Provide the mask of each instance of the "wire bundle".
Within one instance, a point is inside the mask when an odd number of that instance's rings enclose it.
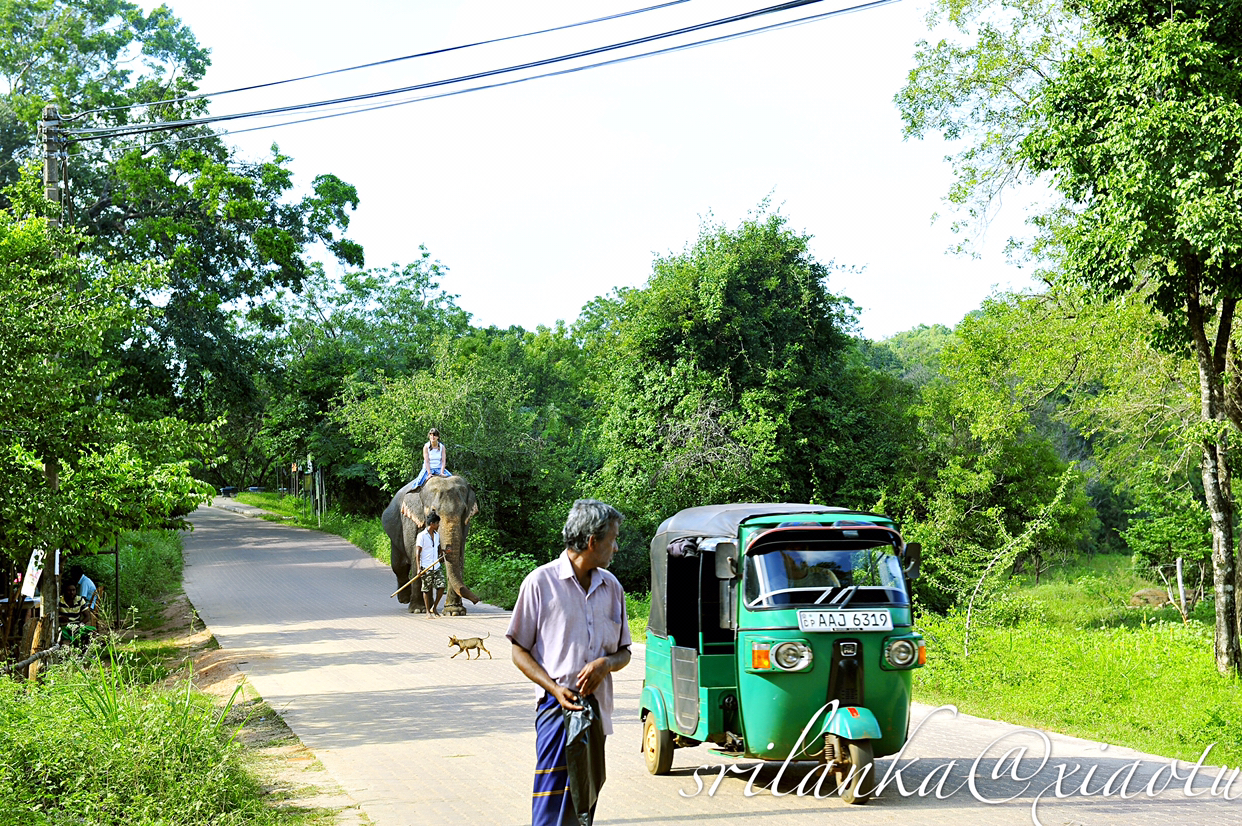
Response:
[[[65,131],[71,142],[77,143],[179,130],[238,120],[295,116],[278,122],[220,132],[193,135],[147,145],[151,147],[287,126],[470,93],[624,63],[817,21],[891,4],[901,0],[876,0],[696,40],[538,73],[426,94],[430,91],[585,59],[633,48],[818,4],[825,0],[791,0],[778,4],[691,25],[541,59],[401,87],[249,111],[176,120],[98,128],[69,126]],[[691,0],[672,1],[569,24],[402,56],[290,78],[208,93],[137,104],[97,109],[75,115],[65,122],[78,122],[97,114],[209,99],[309,80],[605,22],[685,4]]]

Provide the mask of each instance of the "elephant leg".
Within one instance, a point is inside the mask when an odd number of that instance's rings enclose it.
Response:
[[[417,582],[415,585],[403,588],[398,592],[397,596],[400,603],[405,604],[414,602],[417,597]],[[404,586],[409,582],[410,577],[408,567],[404,573],[398,573],[398,584]]]
[[[396,577],[399,590],[397,596],[400,603],[405,604],[411,602],[411,588],[401,588],[408,583],[410,576],[408,558],[405,554],[404,548],[393,542],[390,547],[392,563],[391,567]]]

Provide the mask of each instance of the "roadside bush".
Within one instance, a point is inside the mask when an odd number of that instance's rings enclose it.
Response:
[[[322,530],[341,536],[369,554],[386,563],[391,563],[390,543],[378,517],[369,519],[353,516],[344,515],[336,511],[330,511],[324,517]]]
[[[540,564],[532,555],[500,550],[498,546],[500,535],[490,527],[482,525],[472,529],[464,561],[464,578],[466,585],[485,602],[510,610],[515,603],[523,579]]]
[[[140,622],[149,622],[159,614],[161,598],[180,587],[183,565],[181,533],[173,530],[149,530],[140,532],[128,531],[121,534],[119,545],[120,585],[120,607],[123,615],[132,608]],[[105,597],[100,608],[110,619],[113,612],[116,563],[111,555],[76,557],[71,561],[79,564],[91,579],[105,590]]]
[[[67,663],[45,669],[43,683],[23,684],[0,679],[0,809],[11,826],[46,826],[64,823],[87,823],[98,826],[144,823],[181,826],[275,823],[280,815],[263,807],[261,785],[245,773],[240,762],[239,749],[222,723],[229,708],[219,710],[185,683],[171,690],[145,684],[123,664],[96,665],[86,669]]]
[[[646,642],[647,626],[650,612],[651,594],[634,594],[627,591],[626,596],[628,620],[631,631],[631,636],[634,642]]]

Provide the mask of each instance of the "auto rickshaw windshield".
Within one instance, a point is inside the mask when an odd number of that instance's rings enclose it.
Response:
[[[773,545],[746,555],[744,579],[745,604],[748,609],[781,607],[793,605],[820,605],[833,608],[843,608],[845,603],[853,605],[878,604],[909,605],[909,598],[899,560],[889,545],[848,549],[808,549],[804,547]]]

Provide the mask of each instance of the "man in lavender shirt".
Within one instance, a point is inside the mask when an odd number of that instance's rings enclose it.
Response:
[[[617,549],[617,537],[623,516],[615,508],[600,501],[576,500],[562,532],[566,546],[559,558],[536,569],[524,579],[507,633],[516,667],[539,687],[536,723],[537,750],[532,813],[533,826],[556,826],[578,822],[569,791],[564,710],[581,711],[587,704],[597,707],[603,734],[610,734],[613,697],[611,673],[629,664],[631,642],[622,587],[614,575],[605,570]]]

